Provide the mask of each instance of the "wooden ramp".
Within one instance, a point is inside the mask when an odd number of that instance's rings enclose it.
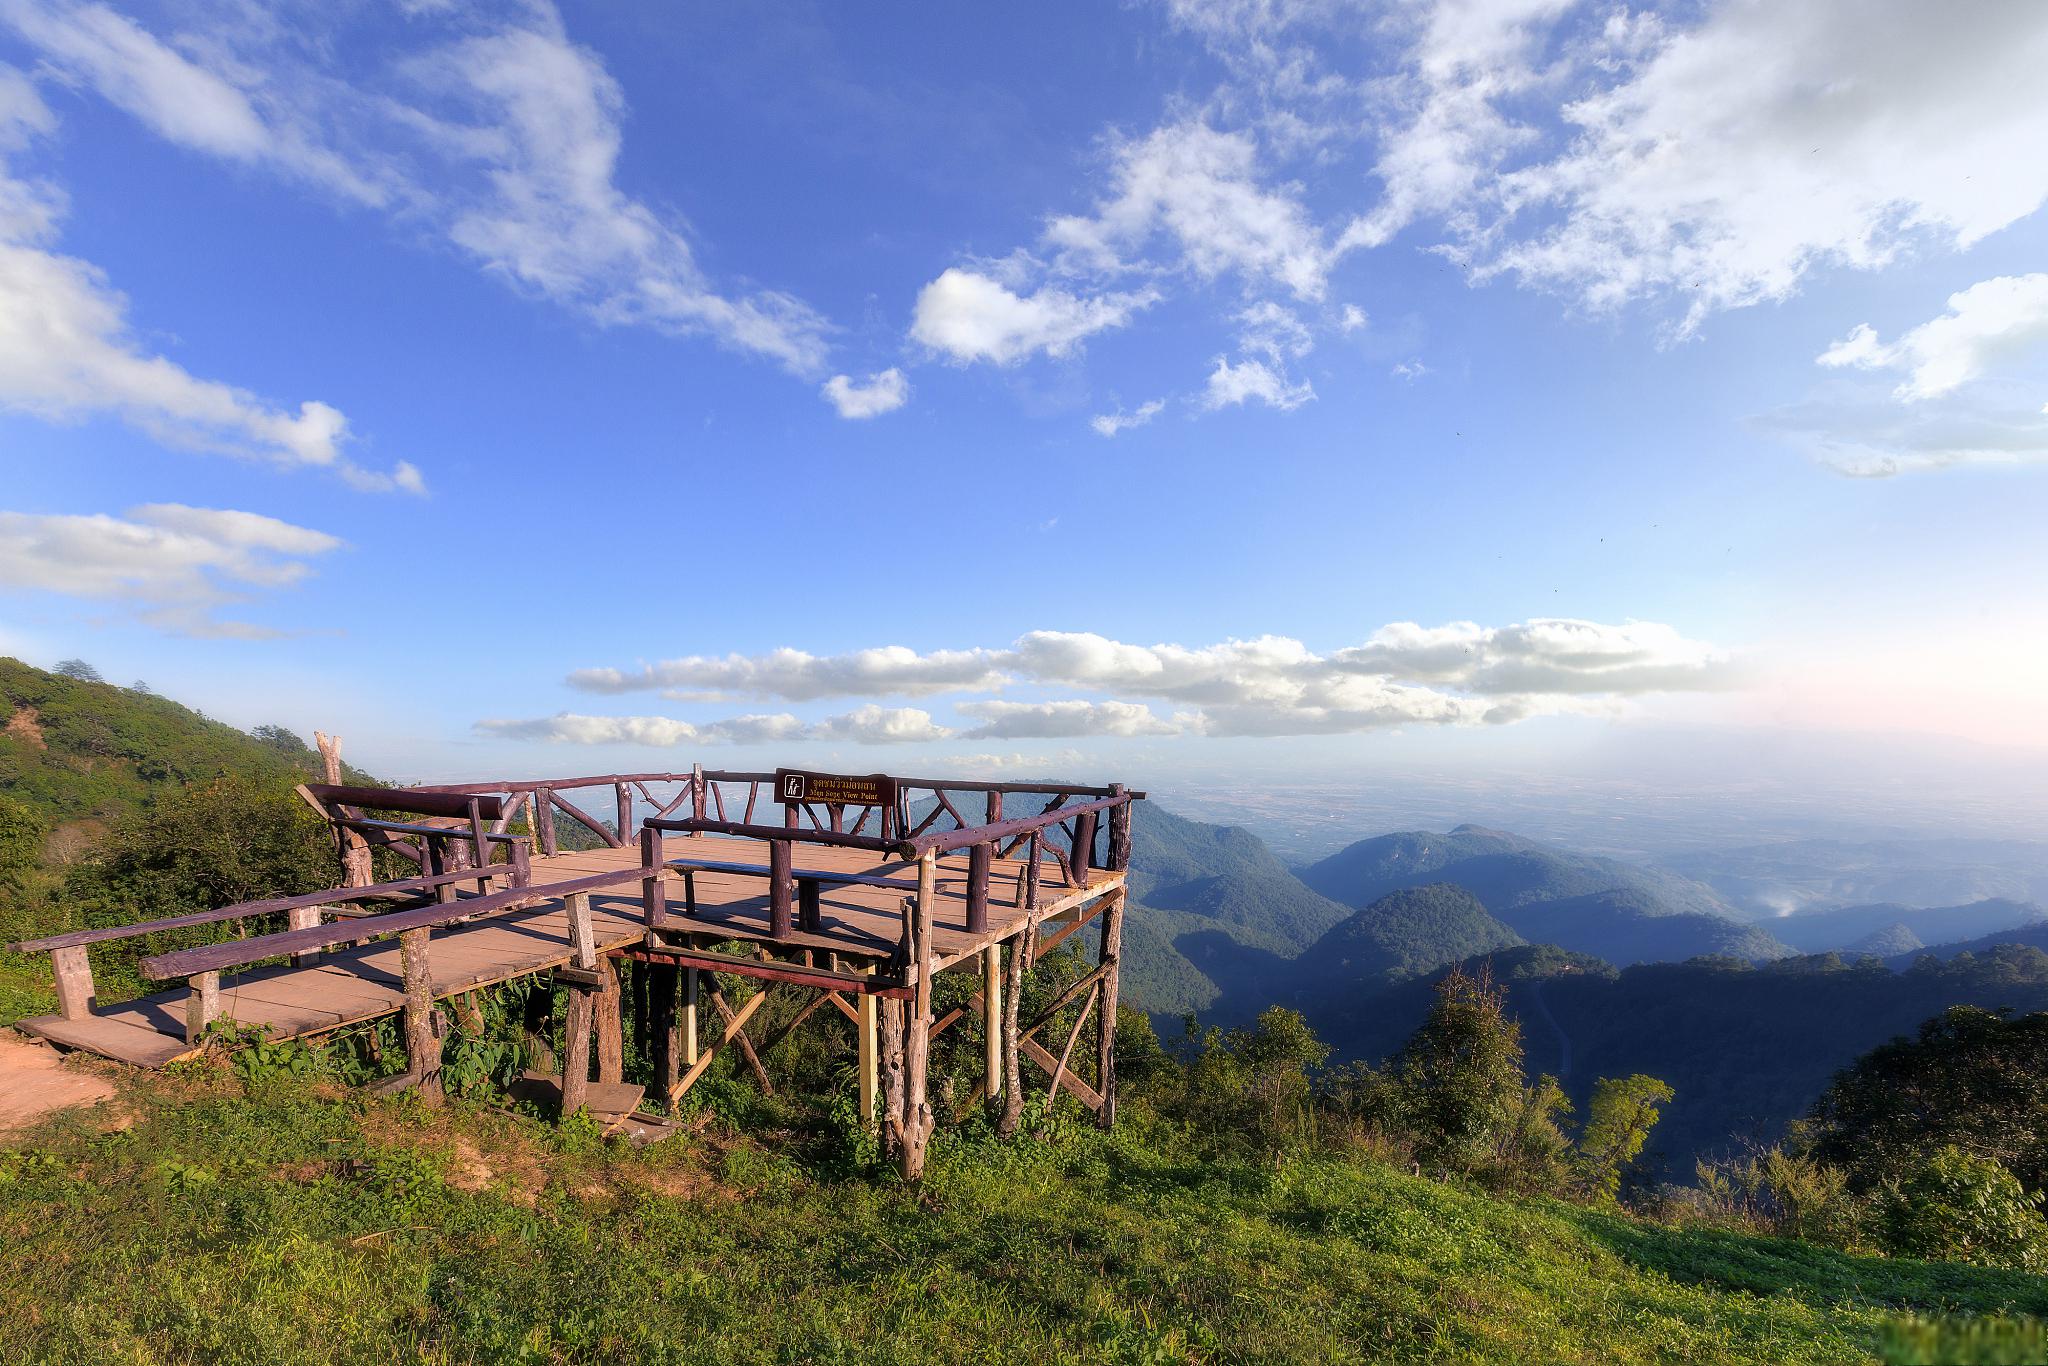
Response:
[[[399,1011],[404,1003],[400,945],[390,938],[323,952],[314,963],[254,967],[220,983],[221,1016],[243,1027],[265,1029],[273,1041],[320,1034]],[[568,910],[560,898],[434,932],[429,949],[433,996],[440,998],[568,964],[572,955]],[[182,986],[70,1019],[57,1014],[20,1020],[17,1027],[55,1043],[152,1069],[193,1053],[184,1036],[189,989]],[[935,970],[1016,934],[1026,919],[1023,861],[995,859],[991,870],[987,929],[966,929],[968,857],[964,854],[939,859],[933,941]],[[869,961],[887,957],[899,947],[903,891],[883,887],[833,886],[821,891],[819,928],[777,942]],[[667,933],[697,934],[708,940],[770,940],[767,881],[743,873],[699,871],[692,874],[695,914],[686,911],[681,877],[671,875]],[[646,928],[637,881],[589,895],[597,950],[604,954],[643,943]],[[640,866],[638,849],[607,848],[534,858],[533,889]],[[663,841],[667,859],[765,865],[770,859],[765,841],[688,834]],[[802,846],[801,870],[901,877],[915,866],[859,849]],[[1091,868],[1077,886],[1041,886],[1039,914],[1046,922],[1122,883],[1123,873]]]

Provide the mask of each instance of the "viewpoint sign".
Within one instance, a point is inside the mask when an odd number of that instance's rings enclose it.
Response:
[[[897,794],[897,780],[882,774],[858,775],[840,775],[778,768],[774,776],[777,800],[785,804],[819,803],[841,805],[886,807],[894,804]]]

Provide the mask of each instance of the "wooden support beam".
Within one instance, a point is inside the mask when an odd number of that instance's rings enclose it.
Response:
[[[699,1063],[699,1014],[700,974],[697,968],[684,968],[683,973],[683,997],[681,1019],[681,1055],[685,1068],[693,1068]]]
[[[879,1081],[882,1105],[881,1127],[885,1155],[901,1160],[903,1145],[903,1103],[905,1086],[903,1018],[909,1003],[885,998],[880,1001],[879,1039]]]
[[[1058,1061],[1049,1051],[1032,1039],[1021,1039],[1020,1052],[1036,1064],[1050,1077],[1058,1067]],[[1063,1083],[1063,1089],[1072,1094],[1090,1109],[1099,1111],[1102,1101],[1100,1093],[1077,1077],[1067,1076]]]
[[[575,967],[588,971],[596,970],[597,954],[588,892],[573,892],[563,897],[569,922],[572,961]]]
[[[988,842],[970,846],[967,878],[965,926],[968,932],[978,934],[988,930],[989,888],[992,859],[992,847]]]
[[[1019,1006],[1022,993],[1022,976],[1027,953],[1027,941],[1022,936],[1012,945],[1008,963],[1000,1025],[1004,1090],[996,1125],[998,1135],[1005,1138],[1012,1136],[1021,1123],[1023,1099],[1020,1059]],[[1027,926],[1026,935],[1036,932]]]
[[[61,1017],[67,1020],[83,1019],[90,1016],[96,1001],[96,993],[86,947],[79,945],[53,950],[52,961]]]
[[[709,994],[715,1008],[727,1026],[727,1033],[720,1043],[731,1042],[736,1044],[765,1095],[774,1095],[774,1088],[762,1062],[743,1028],[745,1019],[752,1014],[775,988],[765,987],[744,1003],[738,1013],[726,1002],[723,992],[712,978],[709,988]]]
[[[983,1095],[991,1097],[999,1096],[1003,1090],[1004,1068],[1001,1034],[1003,1002],[1003,952],[1000,944],[993,943],[983,948],[983,998],[984,1066],[982,1083]]]
[[[655,1089],[664,1096],[678,1079],[683,1065],[681,1054],[681,1033],[678,1006],[679,969],[670,963],[646,962],[638,965],[639,972],[645,979],[652,1050],[651,1057]]]
[[[587,1103],[594,1017],[594,993],[582,987],[571,987],[568,996],[565,1025],[565,1057],[562,1088],[561,1113],[565,1118],[583,1108]]]
[[[1086,1024],[1100,989],[1099,981],[1090,991],[1088,1000],[1076,1018],[1053,1072],[1048,1097],[1048,1108],[1056,1100],[1074,1046]]]
[[[909,1003],[903,1054],[905,1083],[903,1097],[900,1171],[905,1180],[920,1180],[924,1167],[928,1142],[936,1121],[928,1099],[928,1071],[932,1016],[932,927],[936,905],[936,853],[927,849],[918,855],[918,889],[907,917],[911,941],[911,960],[915,973],[912,999]]]
[[[879,1086],[881,1052],[879,1034],[880,998],[863,992],[858,999],[858,1009],[853,1018],[857,1028],[858,1102],[863,1124],[871,1128],[876,1123],[876,1105]]]
[[[664,859],[661,832],[644,828],[639,835],[642,869],[642,897],[644,922],[650,936],[666,927],[668,906],[667,867]]]
[[[220,975],[216,970],[195,974],[190,980],[191,993],[188,999],[186,1026],[186,1043],[196,1047],[203,1041],[207,1028],[220,1014]]]
[[[601,1083],[614,1084],[623,1081],[622,991],[615,959],[607,956],[600,959],[598,969],[602,985],[595,999],[598,1078]]]
[[[1107,1130],[1115,1121],[1116,1089],[1114,1044],[1117,1025],[1121,946],[1125,893],[1120,888],[1110,901],[1103,916],[1100,946],[1100,969],[1103,973],[1099,1019],[1097,1085],[1103,1100],[1096,1110],[1100,1125]]]
[[[727,1011],[725,1015],[725,1026],[721,1034],[679,1080],[669,1093],[669,1104],[673,1108],[710,1066],[725,1046],[737,1038],[744,1039],[743,1026],[752,1015],[765,1001],[768,993],[765,989],[748,999],[736,1013]],[[714,1001],[723,999],[716,996],[714,987]]]
[[[441,1042],[435,1026],[428,926],[400,933],[402,980],[405,993],[402,1022],[408,1066],[413,1085],[430,1104],[441,1098],[440,1069]]]
[[[298,930],[317,927],[322,924],[323,906],[291,907],[287,912],[288,930]],[[298,966],[315,966],[320,958],[320,950],[315,949],[292,955],[292,962]]]

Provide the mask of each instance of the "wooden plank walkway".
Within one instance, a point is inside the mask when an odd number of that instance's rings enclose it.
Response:
[[[221,981],[222,1016],[244,1027],[267,1028],[273,1041],[316,1035],[399,1011],[404,1001],[398,942],[390,938],[323,952],[316,964],[262,966]],[[571,956],[567,908],[558,898],[523,910],[434,931],[429,944],[433,994],[439,998],[563,965]],[[20,1020],[17,1027],[62,1045],[153,1069],[191,1053],[184,1036],[188,990],[181,986],[69,1020],[53,1015]],[[939,859],[933,943],[936,968],[961,960],[1016,932],[1028,914],[1021,901],[1022,860],[993,860],[987,930],[971,934],[966,927],[967,858],[964,852]],[[827,887],[820,897],[820,931],[790,935],[781,944],[870,959],[888,957],[899,944],[903,893],[889,887]],[[716,939],[768,940],[768,882],[760,876],[695,872],[697,914],[684,915],[682,878],[671,875],[668,933],[697,933]],[[596,944],[602,953],[642,943],[645,927],[637,882],[622,882],[617,889],[590,894]],[[531,883],[537,889],[591,875],[639,866],[637,848],[609,848],[534,858]],[[799,871],[876,874],[915,882],[916,866],[858,849],[799,844]],[[763,840],[687,834],[664,840],[665,856],[767,866],[770,851]],[[1067,887],[1049,861],[1041,869],[1041,917],[1049,922],[1124,882],[1123,873],[1090,868],[1084,887]]]

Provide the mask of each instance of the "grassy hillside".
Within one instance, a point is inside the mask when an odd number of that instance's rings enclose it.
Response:
[[[10,658],[0,658],[0,794],[35,811],[59,835],[84,823],[106,823],[133,812],[157,792],[224,774],[300,782],[317,773],[318,755],[286,732],[262,740],[163,697],[103,683],[83,681],[43,671]]]
[[[245,1088],[220,1071],[123,1081],[131,1124],[111,1134],[76,1116],[0,1154],[0,1236],[32,1254],[0,1258],[0,1298],[10,1310],[0,1360],[457,1361],[863,1362],[1108,1361],[1843,1362],[1930,1359],[1914,1320],[1931,1315],[2048,1314],[2048,1281],[2014,1273],[1847,1256],[1796,1243],[1648,1223],[1544,1200],[1505,1199],[1412,1177],[1363,1156],[1311,1155],[1241,1164],[1203,1158],[1136,1113],[1114,1136],[1068,1127],[1008,1147],[957,1134],[940,1140],[926,1185],[914,1190],[852,1166],[828,1130],[749,1131],[708,1116],[695,1133],[638,1151],[459,1102],[437,1111],[281,1080]],[[2039,1347],[2039,1327],[1989,1321],[1973,1331]]]

